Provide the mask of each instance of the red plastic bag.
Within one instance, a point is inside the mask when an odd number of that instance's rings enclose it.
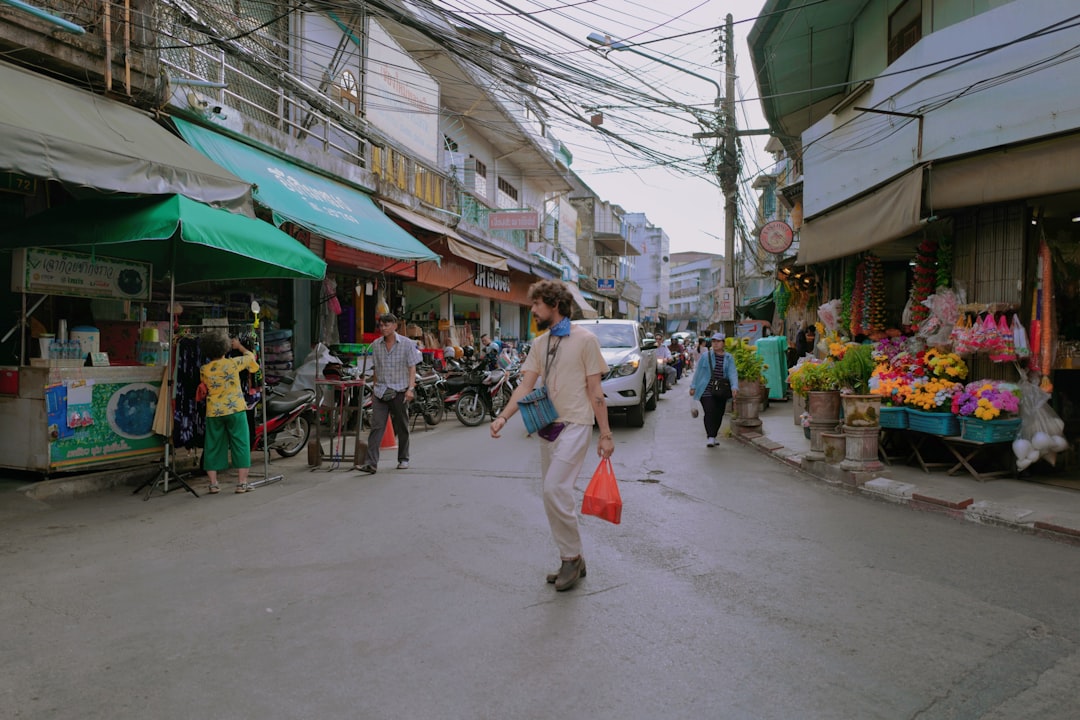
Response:
[[[619,524],[621,519],[622,502],[610,458],[603,458],[593,475],[584,495],[582,506],[582,513],[588,515],[594,515],[615,524]]]

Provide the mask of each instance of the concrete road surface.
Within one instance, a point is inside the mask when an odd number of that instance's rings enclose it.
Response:
[[[499,441],[453,420],[413,438],[412,469],[397,472],[392,450],[376,476],[306,470],[300,457],[284,465],[286,481],[245,494],[192,497],[179,491],[144,502],[123,489],[3,514],[0,543],[0,715],[6,718],[79,719],[541,719],[562,717],[669,719],[1076,718],[1080,686],[1079,548],[881,503],[834,489],[729,440],[706,450],[700,420],[691,420],[681,382],[636,431],[615,420],[615,466],[625,504],[621,526],[583,519],[589,575],[572,592],[556,593],[543,577],[559,564],[539,499],[537,439],[526,439],[517,417]],[[579,484],[583,489],[596,461],[591,454]]]

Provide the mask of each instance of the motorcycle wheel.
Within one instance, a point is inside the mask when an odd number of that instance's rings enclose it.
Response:
[[[307,414],[301,414],[282,428],[278,433],[274,441],[273,448],[281,457],[293,457],[306,447],[311,431],[311,420]]]
[[[441,396],[436,393],[434,393],[424,401],[422,413],[425,423],[429,426],[433,426],[437,425],[444,419],[446,411],[445,404]]]
[[[467,389],[462,392],[458,401],[455,405],[455,414],[458,420],[463,424],[470,427],[474,427],[479,425],[483,422],[486,412],[483,403],[475,389]]]

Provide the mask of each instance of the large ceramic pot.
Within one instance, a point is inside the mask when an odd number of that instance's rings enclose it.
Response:
[[[878,427],[880,423],[881,395],[867,395],[845,394],[840,396],[843,409],[844,426],[849,427]]]
[[[870,472],[879,470],[882,466],[879,460],[879,439],[881,396],[875,395],[865,395],[848,394],[840,396],[844,412],[844,430],[846,438],[845,458],[841,465],[844,470]]]
[[[839,423],[840,407],[840,391],[810,391],[808,395],[807,408],[810,415],[810,451],[806,456],[809,460],[823,461],[825,457],[822,441],[822,432],[832,432]]]
[[[735,413],[734,422],[738,433],[743,434],[758,432],[762,424],[759,415],[763,392],[761,381],[739,381],[739,391],[733,401]]]

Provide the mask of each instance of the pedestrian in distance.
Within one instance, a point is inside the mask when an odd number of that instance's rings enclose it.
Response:
[[[733,356],[724,349],[724,333],[717,332],[711,336],[711,347],[700,359],[693,375],[690,395],[701,403],[704,414],[704,423],[707,440],[706,446],[710,448],[717,446],[717,438],[723,419],[728,400],[737,395],[738,389],[738,379]]]
[[[657,335],[657,346],[655,356],[657,361],[663,361],[662,365],[665,378],[664,386],[661,392],[665,392],[677,383],[677,373],[673,363],[673,357],[670,348],[664,344],[662,335]]]
[[[254,354],[235,337],[230,339],[220,332],[213,331],[202,334],[199,343],[202,354],[211,360],[200,367],[200,386],[197,396],[206,395],[206,424],[203,459],[203,465],[209,479],[209,494],[216,494],[220,491],[218,472],[229,468],[231,452],[232,464],[238,471],[238,480],[235,493],[244,493],[249,489],[248,478],[251,463],[250,452],[251,438],[246,404],[241,385],[240,375],[242,371],[257,372],[259,366]],[[224,357],[230,349],[242,352],[239,357]]]
[[[538,328],[549,332],[535,340],[521,368],[522,378],[506,406],[490,425],[491,436],[498,439],[509,418],[518,410],[518,401],[533,391],[541,375],[559,419],[539,431],[543,503],[553,537],[560,554],[561,564],[557,571],[546,576],[558,592],[569,590],[586,574],[574,494],[574,483],[583,465],[591,437],[594,420],[599,427],[598,456],[609,459],[614,450],[613,436],[610,430],[601,379],[608,371],[597,337],[584,328],[569,323],[573,299],[563,283],[556,281],[540,281],[529,287],[528,296]]]
[[[397,458],[397,469],[407,469],[409,465],[409,453],[410,441],[407,412],[408,405],[414,398],[416,378],[416,367],[422,360],[422,353],[415,342],[397,333],[398,320],[392,313],[385,313],[379,319],[380,337],[371,344],[370,352],[373,372],[368,381],[372,386],[373,398],[372,417],[365,463],[357,469],[370,475],[377,472],[381,444],[389,418],[398,443]]]

